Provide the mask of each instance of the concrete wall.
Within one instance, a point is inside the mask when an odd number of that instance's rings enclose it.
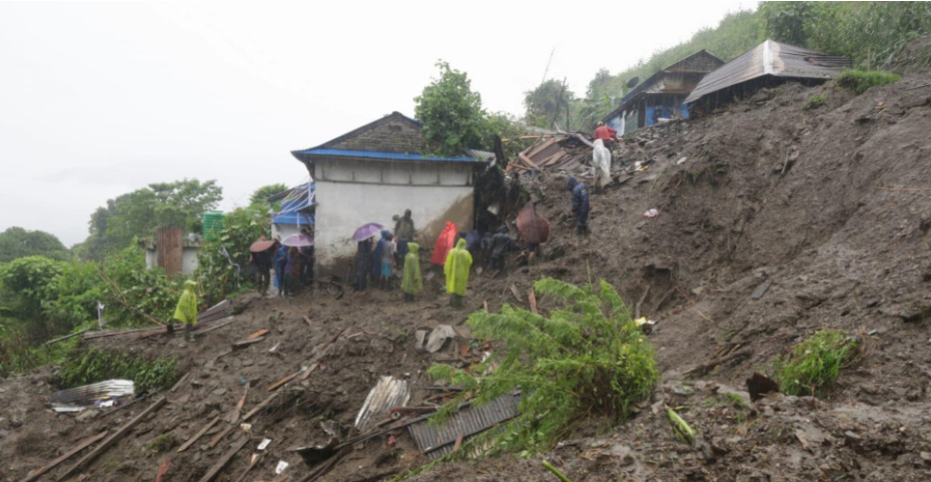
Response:
[[[416,241],[425,247],[431,248],[447,220],[454,222],[461,229],[472,230],[474,206],[474,190],[471,184],[474,164],[470,163],[356,161],[342,160],[316,161],[314,177],[316,182],[315,238],[317,262],[322,272],[355,254],[356,244],[351,238],[355,230],[365,223],[376,222],[393,231],[393,215],[403,215],[404,209],[411,209],[417,232]]]

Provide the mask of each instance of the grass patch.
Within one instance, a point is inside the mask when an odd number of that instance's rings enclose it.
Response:
[[[76,354],[62,365],[53,382],[61,388],[70,388],[111,379],[128,379],[134,381],[136,394],[163,390],[171,387],[179,378],[177,367],[177,359],[173,357],[161,357],[151,361],[141,356],[112,351],[92,349]]]
[[[848,337],[841,331],[829,329],[816,331],[811,337],[797,345],[785,356],[779,357],[775,363],[775,379],[779,382],[782,392],[789,395],[814,395],[818,389],[835,381],[839,374],[839,370],[854,359],[858,348],[858,340]]]
[[[819,94],[813,96],[809,98],[804,107],[805,110],[813,110],[823,106],[826,100],[824,94]]]
[[[175,446],[176,442],[175,436],[170,432],[160,434],[156,437],[147,445],[147,449],[151,452],[158,454],[167,452]]]
[[[491,430],[469,440],[461,453],[513,451],[528,455],[548,449],[569,432],[574,423],[596,415],[618,424],[628,417],[633,404],[649,396],[658,378],[653,349],[631,318],[627,307],[612,286],[605,282],[580,287],[547,277],[533,284],[537,295],[559,300],[566,306],[549,312],[547,317],[505,304],[498,314],[478,310],[467,320],[475,339],[491,339],[496,349],[492,356],[468,372],[445,365],[433,365],[428,373],[436,378],[450,381],[464,390],[458,396],[441,408],[433,423],[444,423],[470,394],[474,394],[473,404],[479,406],[520,389],[522,394],[519,416],[499,426],[501,430]]]
[[[836,79],[838,85],[852,91],[858,95],[863,93],[871,87],[886,85],[899,81],[901,77],[896,74],[886,72],[874,71],[846,70],[839,75]]]

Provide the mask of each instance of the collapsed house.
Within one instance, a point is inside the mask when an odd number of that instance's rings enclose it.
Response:
[[[486,166],[493,154],[476,151],[468,151],[459,156],[448,157],[431,154],[437,146],[424,137],[422,123],[395,112],[313,148],[292,151],[293,156],[304,163],[315,185],[314,229],[316,262],[322,273],[345,275],[346,269],[337,265],[352,258],[357,247],[351,238],[358,227],[367,223],[380,223],[390,230],[394,225],[393,218],[410,209],[417,228],[416,241],[429,246],[449,220],[455,223],[461,231],[472,229],[475,208],[474,185],[478,169]]]
[[[709,111],[737,100],[752,95],[761,88],[777,86],[788,81],[796,81],[808,86],[816,85],[834,77],[850,66],[850,58],[827,54],[770,40],[766,41],[710,73],[703,78],[685,100],[693,111]]]
[[[705,75],[724,65],[723,61],[705,50],[701,50],[659,71],[637,86],[621,99],[620,105],[603,119],[604,123],[622,133],[628,133],[640,128],[654,125],[661,119],[680,119],[688,118],[689,112],[685,99],[699,83]]]

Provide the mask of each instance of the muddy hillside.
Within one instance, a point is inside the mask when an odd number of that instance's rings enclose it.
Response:
[[[793,84],[762,92],[711,116],[637,131],[615,150],[614,174],[621,181],[592,196],[591,235],[575,236],[566,181],[572,173],[591,184],[588,174],[547,171],[522,181],[540,200],[537,208],[552,222],[553,236],[534,265],[517,267],[516,252],[504,274],[475,269],[462,311],[449,308],[438,270],[425,269],[426,294],[413,303],[403,303],[400,291],[343,292],[329,285],[287,299],[249,295],[235,299],[233,317],[205,323],[195,341],[127,333],[86,340],[87,347],[180,358],[183,376],[175,387],[117,409],[58,414],[47,407],[55,368],[0,383],[0,480],[177,481],[388,481],[430,462],[434,452],[451,449],[456,441],[436,435],[438,446],[425,448],[402,424],[413,423],[453,392],[423,373],[434,362],[467,367],[495,348],[471,339],[465,317],[477,309],[497,310],[504,303],[528,306],[531,283],[545,275],[577,283],[603,278],[616,286],[635,312],[657,322],[651,336],[663,381],[627,424],[612,427],[597,419],[582,424],[552,451],[530,459],[507,456],[438,465],[411,480],[557,480],[540,465],[547,458],[572,481],[650,481],[695,480],[750,481],[930,480],[931,472],[931,334],[927,328],[931,314],[931,74],[911,74],[899,82],[855,96],[830,84],[810,89]],[[836,384],[817,398],[772,394],[751,402],[745,380],[758,370],[765,371],[782,352],[820,328],[834,328],[859,339],[859,361],[842,371]],[[698,434],[693,445],[676,439],[667,416],[666,407],[674,407]],[[395,421],[384,410],[359,417],[362,408],[406,404]],[[824,95],[824,104],[815,108],[809,99]],[[555,307],[541,298],[540,309]]]

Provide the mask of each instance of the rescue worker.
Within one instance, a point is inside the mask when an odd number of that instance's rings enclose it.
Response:
[[[416,295],[421,294],[423,290],[423,282],[419,259],[419,244],[412,242],[408,243],[409,250],[404,259],[402,281],[402,289],[404,293],[404,300],[408,302],[414,301]]]
[[[176,320],[184,324],[184,335],[185,341],[189,342],[193,341],[192,328],[196,325],[198,308],[197,296],[195,290],[197,283],[191,280],[184,282],[184,291],[179,299],[176,309],[173,315],[173,320],[168,329],[168,334],[173,336],[174,332],[173,321]]]
[[[365,291],[367,288],[367,283],[373,260],[374,255],[373,250],[373,238],[368,238],[358,242],[356,258],[356,274],[354,287],[356,291]]]
[[[492,238],[491,243],[491,250],[489,268],[496,270],[503,270],[505,264],[504,260],[507,252],[518,248],[516,241],[508,235],[508,229],[506,225],[501,225]]]
[[[444,266],[444,272],[446,279],[447,294],[450,294],[450,306],[454,308],[462,308],[462,299],[465,294],[472,262],[472,257],[466,248],[466,239],[459,239],[456,247],[449,251]]]
[[[611,152],[609,148],[609,143],[618,139],[616,130],[605,126],[603,122],[599,122],[594,134],[594,140],[592,170],[596,194],[601,188],[605,187],[611,183]]]
[[[576,219],[577,233],[581,235],[589,233],[588,224],[588,216],[590,211],[589,196],[587,188],[585,184],[580,182],[574,177],[569,177],[567,184],[568,189],[572,194],[572,211]]]

